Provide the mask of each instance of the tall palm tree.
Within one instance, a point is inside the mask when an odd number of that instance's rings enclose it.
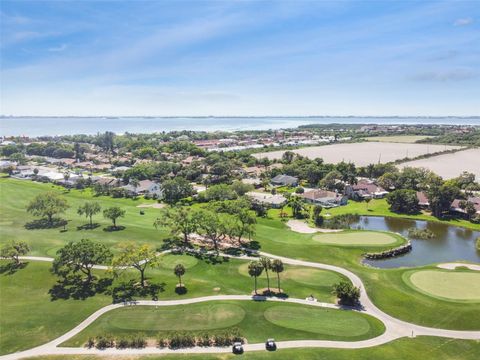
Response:
[[[268,270],[271,268],[271,260],[267,257],[261,257],[260,260],[259,260],[262,266],[265,271],[267,278],[267,287],[269,293],[270,291],[270,287]]]
[[[279,259],[274,259],[271,264],[271,270],[277,274],[277,280],[278,290],[279,294],[281,292],[280,283],[280,273],[284,271],[284,266],[283,262]]]
[[[304,210],[304,205],[301,199],[297,196],[291,196],[288,201],[288,203],[292,210],[292,213],[293,217],[298,218],[303,210]]]
[[[261,263],[258,261],[251,261],[249,264],[248,268],[248,272],[251,277],[254,277],[254,286],[255,294],[257,294],[257,277],[260,276],[263,271],[263,267]]]

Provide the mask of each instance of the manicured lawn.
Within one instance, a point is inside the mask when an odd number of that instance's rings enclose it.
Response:
[[[143,203],[153,203],[153,200],[136,199],[115,199],[108,197],[94,197],[90,190],[81,191],[77,190],[67,191],[60,187],[49,184],[36,183],[31,181],[0,178],[0,196],[1,210],[0,233],[2,234],[0,242],[11,240],[20,240],[28,242],[32,249],[30,255],[53,257],[58,249],[70,241],[79,240],[83,238],[101,241],[114,251],[120,242],[135,241],[160,246],[163,238],[168,235],[166,231],[155,229],[153,224],[159,213],[159,209],[149,208],[142,208],[144,215],[140,215],[140,210],[137,206]],[[67,231],[62,233],[63,228],[27,230],[24,224],[38,218],[26,213],[26,206],[33,197],[49,189],[65,196],[70,207],[62,217],[68,220]],[[111,232],[103,230],[112,224],[108,219],[104,219],[102,214],[95,215],[93,220],[100,225],[94,230],[81,230],[77,228],[88,223],[87,218],[77,215],[77,208],[86,201],[98,201],[103,209],[113,206],[119,206],[127,211],[125,217],[118,220],[119,226],[125,226],[124,230]]]
[[[323,244],[339,246],[358,246],[362,247],[369,246],[367,247],[384,246],[390,246],[402,244],[402,240],[395,237],[390,234],[379,232],[366,231],[362,232],[355,231],[355,232],[344,231],[340,233],[328,233],[315,235],[313,239]]]
[[[430,296],[438,297],[443,300],[462,301],[466,301],[477,302],[480,309],[480,272],[472,271],[456,271],[434,270],[423,270],[419,271],[414,271],[405,273],[403,278],[407,283],[412,285],[416,289]]]
[[[157,308],[146,306],[137,306],[113,310],[103,315],[87,328],[75,337],[65,342],[62,346],[82,346],[92,336],[107,334],[115,335],[126,335],[138,333],[142,333],[149,337],[155,338],[157,334],[167,333],[174,330],[187,331],[194,331],[228,328],[233,326],[237,327],[250,343],[262,342],[271,337],[280,340],[307,339],[324,339],[348,341],[355,341],[375,337],[384,332],[384,327],[381,322],[371,316],[348,310],[335,310],[303,305],[273,302],[243,301],[215,301],[188,305],[174,306],[166,308]]]
[[[479,304],[444,301],[424,294],[405,283],[402,279],[402,274],[411,269],[377,269],[363,266],[360,262],[365,249],[353,247],[330,246],[322,244],[314,240],[312,234],[300,234],[290,231],[287,226],[277,218],[263,218],[258,220],[256,239],[261,245],[263,251],[283,256],[335,265],[349,269],[361,277],[370,297],[377,306],[392,316],[420,325],[459,330],[480,330],[480,319],[478,315]],[[435,269],[435,267],[425,267],[420,269]]]
[[[415,338],[403,338],[377,347],[361,349],[326,349],[322,348],[278,350],[274,352],[263,351],[247,353],[240,357],[250,360],[271,360],[275,359],[314,360],[395,360],[477,360],[480,353],[480,341],[468,340],[457,340],[433,337],[419,337]],[[191,354],[185,355],[180,354],[155,356],[121,356],[117,355],[109,356],[105,354],[101,356],[69,356],[69,360],[111,360],[115,359],[126,360],[231,360],[240,358],[232,354],[209,354],[195,355]],[[62,360],[66,358],[61,356],[44,356],[32,358],[29,360]]]
[[[30,261],[26,267],[13,274],[4,273],[0,274],[0,328],[10,331],[1,331],[0,344],[0,353],[6,353],[29,348],[51,340],[72,328],[96,310],[112,302],[112,296],[97,294],[84,300],[52,300],[48,292],[58,279],[49,272],[51,263]],[[245,261],[229,259],[221,263],[213,264],[208,261],[184,255],[163,255],[160,268],[153,270],[147,270],[148,281],[157,284],[163,284],[164,291],[159,293],[159,299],[174,299],[226,294],[250,294],[253,289],[253,280],[244,273]],[[338,273],[326,271],[285,265],[281,286],[291,297],[304,298],[312,294],[321,301],[333,302],[334,298],[331,292],[332,284],[346,279]],[[187,288],[187,293],[183,295],[175,294],[175,287],[178,280],[171,270],[176,263],[186,264],[187,272],[182,279]],[[115,281],[114,286],[121,281],[139,277],[132,269]],[[258,281],[260,287],[266,287],[266,282],[264,278]],[[98,276],[105,276],[104,272],[98,271]],[[276,286],[276,280],[272,279],[271,285]],[[7,261],[0,261],[4,265]]]

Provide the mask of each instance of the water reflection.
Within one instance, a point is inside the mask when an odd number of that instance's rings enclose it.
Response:
[[[430,264],[439,262],[470,261],[480,263],[480,252],[476,250],[475,245],[476,238],[480,236],[480,232],[435,222],[384,217],[368,217],[362,216],[359,221],[350,227],[368,230],[390,231],[398,233],[408,238],[408,229],[415,227],[421,229],[427,228],[435,234],[434,238],[428,240],[412,239],[413,250],[409,253],[399,257],[381,260],[365,260],[365,263],[375,267],[385,268],[412,267]]]

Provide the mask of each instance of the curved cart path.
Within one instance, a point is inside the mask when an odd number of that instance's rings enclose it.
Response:
[[[342,341],[308,340],[283,341],[277,342],[277,348],[325,347],[351,349],[370,347],[380,345],[402,337],[417,336],[433,336],[460,339],[480,339],[480,331],[467,331],[447,330],[420,326],[397,319],[385,313],[375,306],[368,296],[362,281],[357,275],[346,269],[337,266],[287,258],[263,252],[258,252],[259,255],[281,260],[286,264],[302,266],[334,271],[348,277],[353,284],[360,288],[361,293],[360,300],[362,308],[353,311],[363,312],[375,317],[384,323],[386,329],[382,335],[368,340],[350,342]],[[8,360],[19,359],[32,356],[49,355],[98,354],[136,355],[149,354],[184,353],[228,353],[232,350],[228,347],[221,348],[215,347],[199,347],[175,350],[150,347],[142,349],[108,349],[104,350],[81,348],[69,348],[59,347],[60,344],[78,334],[102,315],[111,310],[127,306],[164,306],[183,305],[209,301],[242,300],[246,301],[259,300],[286,302],[315,306],[341,309],[338,305],[291,298],[283,299],[259,297],[254,297],[246,295],[220,295],[179,300],[157,301],[142,300],[134,302],[108,305],[98,310],[67,333],[43,345],[21,352],[1,356],[0,359]],[[258,344],[248,344],[244,346],[245,351],[257,351],[264,350],[264,343]],[[46,261],[53,261],[49,258],[39,257],[23,257],[23,259]],[[254,257],[225,255],[229,257],[247,260],[258,259]],[[108,266],[94,266],[99,269],[106,269]]]

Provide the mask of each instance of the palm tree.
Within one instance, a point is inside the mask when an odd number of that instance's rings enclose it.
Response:
[[[279,294],[281,292],[280,285],[280,273],[284,271],[284,266],[283,262],[279,259],[274,259],[271,264],[271,270],[277,274],[277,280],[278,290]]]
[[[255,294],[257,294],[257,277],[260,276],[263,271],[263,267],[261,263],[258,261],[251,261],[249,264],[248,268],[248,272],[251,277],[254,277],[254,284]]]
[[[181,264],[177,264],[174,269],[174,273],[179,279],[179,283],[180,287],[183,287],[182,283],[181,278],[185,273],[186,271],[185,267]]]
[[[135,196],[137,196],[137,189],[139,185],[140,184],[138,179],[134,178],[132,178],[129,183],[130,183],[134,190],[133,189],[134,195]]]
[[[301,199],[297,196],[291,196],[288,201],[288,203],[292,210],[292,214],[294,218],[296,218],[300,217],[301,213],[304,209],[304,205]]]
[[[366,206],[366,207],[368,211],[368,206],[370,201],[372,200],[370,199],[372,198],[369,197],[365,198]]]
[[[262,266],[265,270],[265,271],[267,278],[267,287],[269,293],[270,291],[269,276],[268,271],[271,267],[271,260],[267,257],[261,257],[260,260],[259,260]]]

